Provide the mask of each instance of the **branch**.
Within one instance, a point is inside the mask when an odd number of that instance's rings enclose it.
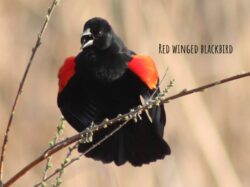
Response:
[[[25,70],[18,89],[12,108],[10,116],[8,122],[6,130],[4,137],[4,140],[2,146],[0,160],[0,184],[2,183],[3,175],[3,170],[4,156],[7,145],[8,140],[8,136],[11,126],[15,112],[18,101],[23,90],[23,87],[28,74],[29,70],[34,58],[36,53],[38,49],[41,44],[41,41],[44,33],[47,27],[51,16],[54,10],[54,9],[59,2],[59,0],[54,0],[48,10],[45,21],[44,22],[40,32],[39,32],[37,40],[34,47],[33,46],[32,52]]]
[[[81,157],[93,149],[99,144],[107,139],[107,137],[103,138],[105,139],[99,140],[102,142],[98,142],[91,147],[83,153],[79,155],[79,156],[72,159],[66,164],[60,168],[56,169],[54,172],[44,179],[44,181],[46,181],[50,179],[58,173],[62,171],[67,167],[74,163],[76,161],[80,159],[80,157]],[[200,87],[199,88],[188,91],[187,90],[185,95],[186,95],[196,92],[203,91],[208,88],[227,82],[241,78],[243,78],[242,76],[246,77],[245,76],[245,75],[241,74],[242,75],[238,75],[225,79]],[[174,96],[179,97],[185,96],[184,95],[180,96],[180,94],[182,94],[186,91],[182,91],[182,92],[171,97],[169,97],[165,100],[169,100],[167,102],[172,99],[176,99]],[[109,139],[109,137],[110,137],[121,128],[121,126],[117,126],[119,127],[113,130],[116,132],[111,132],[111,133],[107,135]],[[40,185],[42,183],[38,183],[40,184],[35,185],[35,187]],[[150,96],[151,100],[153,98],[153,94],[151,98]],[[163,77],[164,79],[165,75],[165,73]],[[165,103],[166,102],[164,100],[163,103]],[[124,125],[126,124],[122,124],[122,126]],[[246,75],[246,76],[250,76],[248,75]]]
[[[60,142],[49,148],[42,154],[37,158],[22,169],[10,179],[6,182],[4,186],[6,187],[11,185],[12,184],[21,177],[32,168],[53,154],[57,152],[67,146],[77,141],[78,141],[89,134],[115,124],[133,119],[141,113],[146,110],[164,103],[167,103],[172,100],[198,92],[204,91],[206,89],[222,84],[239,79],[250,76],[250,72],[246,72],[248,73],[244,73],[227,78],[196,88],[189,90],[184,89],[184,90],[172,96],[168,97],[164,94],[164,90],[161,94],[154,99],[156,100],[147,101],[145,105],[136,107],[129,112],[123,115],[118,115],[117,117],[110,120],[106,119],[101,123],[98,125],[92,125],[88,128],[82,132],[73,136],[70,137]]]
[[[232,81],[240,79],[246,77],[250,76],[250,72],[248,72],[244,73],[246,72],[230,77],[214,82],[200,87],[194,89],[188,90],[185,89],[178,94],[172,96],[167,98],[162,102],[167,103],[171,100],[172,100],[188,95],[198,92],[200,92],[204,91],[209,88],[226,83]]]
[[[126,121],[121,124],[116,128],[108,134],[102,139],[97,142],[93,145],[78,156],[65,163],[65,162],[60,166],[62,167],[55,170],[55,171],[44,179],[44,182],[48,181],[50,179],[57,174],[61,174],[65,168],[72,164],[76,161],[80,159],[81,157],[89,152],[98,146],[109,138],[117,132],[131,120],[127,120],[129,121]],[[69,158],[68,156],[72,151],[73,149],[78,148],[74,146],[73,148],[70,148],[69,152],[66,157],[67,159]],[[33,187],[38,187],[43,183],[41,182],[37,184]]]

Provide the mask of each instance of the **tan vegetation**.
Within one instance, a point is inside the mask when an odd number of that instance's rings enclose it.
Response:
[[[49,141],[54,135],[60,117],[60,113],[56,106],[57,84],[57,71],[66,56],[77,54],[80,49],[80,44],[79,40],[84,22],[91,17],[98,16],[108,19],[115,30],[125,42],[129,48],[139,53],[150,55],[156,62],[161,75],[169,66],[169,72],[161,87],[165,87],[170,79],[175,78],[175,86],[169,94],[173,94],[185,88],[192,88],[219,79],[250,70],[250,57],[249,52],[250,34],[250,4],[247,0],[207,1],[136,0],[117,1],[111,0],[97,1],[69,1],[63,0],[60,4],[52,18],[30,72],[14,120],[5,160],[5,179],[10,177],[42,152],[47,146]],[[128,164],[119,168],[112,164],[106,165],[83,158],[67,169],[63,177],[63,187],[74,186],[112,186],[127,187],[138,186],[209,187],[213,186],[224,187],[249,186],[250,150],[249,138],[250,132],[250,110],[249,99],[250,91],[249,77],[204,92],[185,97],[167,104],[168,121],[165,133],[165,139],[170,143],[172,150],[172,155],[164,160],[141,168],[134,168]],[[15,93],[33,45],[39,31],[50,1],[13,0],[15,1],[0,1],[0,49],[1,53],[0,68],[0,136],[2,139]],[[158,43],[169,44],[231,44],[234,48],[233,54],[216,55],[158,54]],[[13,186],[31,186],[41,179],[44,164],[40,164]],[[66,150],[57,154],[53,160],[55,164],[60,164],[60,160],[65,156]],[[76,132],[67,125],[64,136],[70,136]]]

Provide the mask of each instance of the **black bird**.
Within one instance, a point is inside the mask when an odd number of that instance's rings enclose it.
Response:
[[[141,104],[140,96],[146,100],[149,99],[158,86],[158,74],[153,60],[147,56],[137,55],[126,47],[119,37],[115,34],[112,28],[108,22],[101,18],[92,18],[85,23],[81,39],[82,51],[76,56],[68,57],[60,69],[58,74],[59,80],[58,106],[65,118],[71,126],[79,132],[84,131],[93,121],[96,125],[101,122],[106,118],[110,119],[115,117],[119,114],[127,113],[131,109]],[[134,166],[140,166],[163,158],[171,152],[170,148],[163,138],[164,127],[166,122],[165,110],[163,106],[158,106],[150,110],[147,115],[144,111],[141,119],[136,123],[132,120],[115,134],[103,143],[86,154],[86,156],[107,163],[113,162],[119,166],[128,161]],[[114,125],[113,126],[94,133],[92,143],[80,144],[78,148],[78,152],[83,152],[118,126]]]

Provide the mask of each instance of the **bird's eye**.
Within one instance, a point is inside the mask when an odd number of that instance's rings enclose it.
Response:
[[[96,35],[97,37],[101,37],[103,35],[103,31],[99,31]]]

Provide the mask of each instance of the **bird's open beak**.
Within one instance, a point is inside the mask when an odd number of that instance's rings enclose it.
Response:
[[[90,29],[86,29],[82,34],[81,41],[82,39],[82,44],[81,49],[83,49],[92,45],[93,45],[94,41],[94,38],[91,32],[90,33]]]

